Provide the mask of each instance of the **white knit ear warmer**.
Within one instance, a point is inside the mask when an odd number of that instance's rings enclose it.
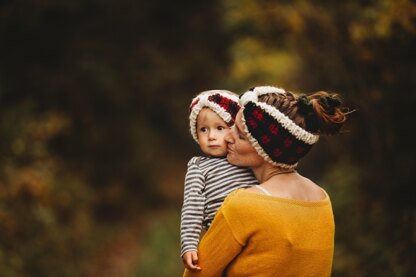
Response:
[[[190,108],[189,123],[190,121],[190,131],[193,138],[198,144],[197,130],[196,128],[198,113],[205,107],[209,108],[217,114],[228,124],[233,124],[237,113],[240,107],[238,103],[239,102],[239,98],[229,91],[225,90],[209,90],[201,93],[192,100]]]

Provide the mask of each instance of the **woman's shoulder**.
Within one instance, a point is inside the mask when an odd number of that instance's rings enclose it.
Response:
[[[263,210],[264,206],[261,200],[257,199],[253,197],[254,193],[247,192],[245,188],[241,188],[232,192],[227,196],[222,205],[220,209],[225,218],[227,218],[229,222],[233,222],[234,224],[238,221],[239,222],[244,219],[251,218],[257,216],[259,211]]]
[[[324,200],[329,197],[328,196],[328,195],[324,189],[320,186],[305,176],[299,175],[302,181],[300,182],[299,193],[302,197],[300,198],[304,198],[303,200],[314,202],[315,201],[320,201]]]
[[[231,209],[235,208],[240,209],[249,206],[251,201],[249,196],[250,196],[250,194],[246,194],[247,190],[246,188],[239,188],[230,193],[225,199],[222,205],[226,208]]]
[[[224,202],[228,209],[233,209],[237,206],[237,210],[256,210],[256,207],[263,207],[266,202],[268,206],[280,207],[289,205],[293,205],[309,207],[316,206],[321,206],[330,204],[330,200],[329,196],[324,189],[315,184],[311,192],[310,188],[302,191],[276,191],[269,188],[264,189],[271,194],[267,194],[262,190],[256,186],[254,186],[247,188],[242,188],[230,193]]]

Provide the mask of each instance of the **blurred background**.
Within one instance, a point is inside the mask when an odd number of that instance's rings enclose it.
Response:
[[[324,187],[332,198],[336,222],[336,239],[333,276],[415,276],[416,226],[415,200],[416,156],[414,137],[416,100],[415,86],[416,4],[411,0],[289,1],[208,0],[190,1],[77,0],[65,1],[39,0],[3,0],[0,7],[0,276],[181,276],[183,267],[179,254],[179,222],[186,162],[193,156],[201,153],[188,132],[188,107],[193,96],[203,90],[222,88],[241,93],[255,85],[276,85],[295,92],[309,93],[324,90],[341,94],[348,106],[358,110],[351,115],[342,135],[322,139],[301,164],[299,171]]]

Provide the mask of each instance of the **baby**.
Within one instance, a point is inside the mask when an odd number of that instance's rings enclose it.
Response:
[[[199,145],[205,156],[201,157],[193,157],[188,163],[188,167],[185,179],[184,196],[181,218],[181,255],[186,268],[194,270],[200,270],[198,263],[197,247],[201,236],[202,229],[207,230],[219,208],[227,195],[235,189],[257,185],[258,183],[250,169],[238,167],[230,164],[226,159],[227,151],[227,145],[225,138],[234,122],[237,113],[239,109],[238,96],[229,91],[221,90],[211,90],[200,93],[192,100],[190,108],[190,130],[194,139]]]

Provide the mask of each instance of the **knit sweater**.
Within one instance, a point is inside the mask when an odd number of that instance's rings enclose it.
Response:
[[[181,257],[185,252],[192,251],[197,251],[197,249],[202,229],[208,229],[217,211],[229,193],[239,188],[248,187],[259,184],[249,168],[240,167],[232,165],[228,162],[226,158],[204,157],[193,157],[188,163],[188,168],[185,179],[184,198],[181,219]]]
[[[222,206],[218,211],[210,228],[201,241],[199,247],[199,264],[203,270],[196,272],[185,270],[184,276],[240,276],[330,276],[333,256],[334,238],[334,222],[331,204],[327,194],[324,200],[311,202],[283,198],[250,192],[243,189],[239,189],[230,194],[225,200]]]

